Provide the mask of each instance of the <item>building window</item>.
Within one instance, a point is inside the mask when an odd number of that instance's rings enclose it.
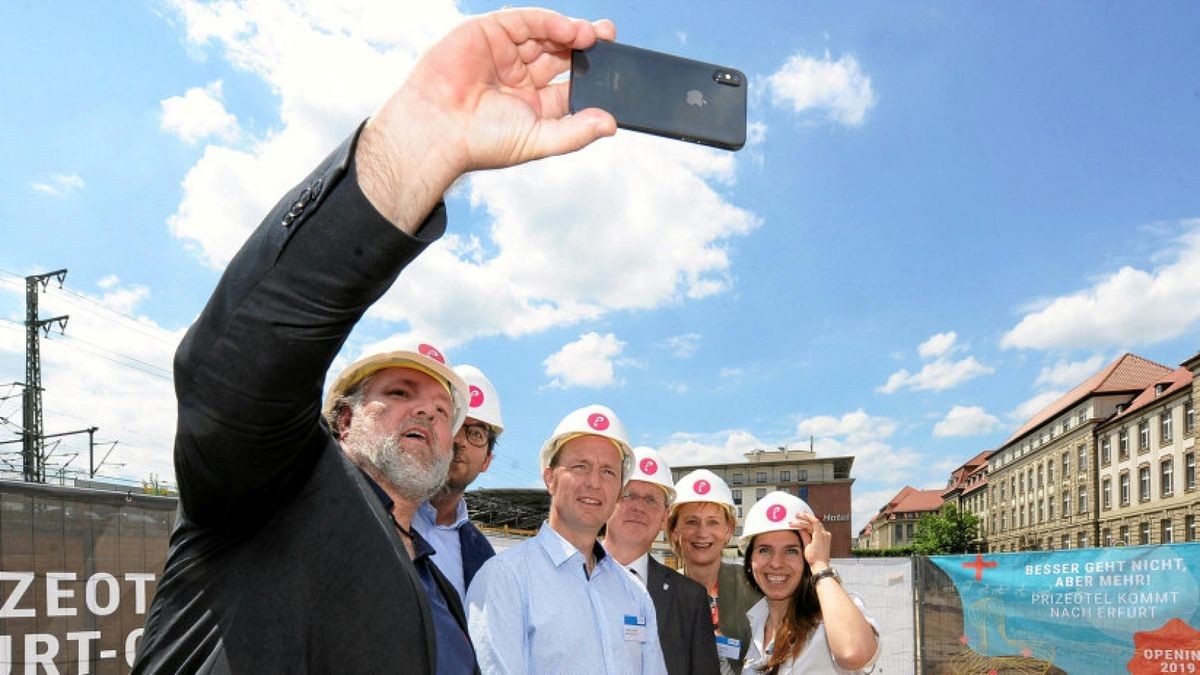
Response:
[[[1083,513],[1088,511],[1087,489],[1084,485],[1078,488],[1077,513]]]
[[[1144,452],[1149,450],[1150,446],[1150,441],[1149,424],[1147,420],[1140,421],[1138,426],[1139,442],[1139,452]]]
[[[1150,500],[1150,487],[1151,483],[1150,474],[1150,468],[1147,466],[1143,466],[1139,468],[1139,500],[1143,502]]]
[[[1118,540],[1121,545],[1130,545],[1130,535],[1129,528],[1126,524],[1119,527],[1119,540]]]
[[[1080,532],[1077,536],[1078,548],[1086,548],[1089,546],[1088,537],[1085,532]]]
[[[1006,500],[1006,492],[1005,483],[1002,481],[999,486],[999,499],[1002,501]]]
[[[740,484],[744,483],[744,477],[742,473],[734,473],[732,477],[732,484]]]
[[[1111,478],[1105,478],[1102,482],[1102,508],[1106,510],[1110,509],[1112,505],[1111,502]]]
[[[1173,416],[1170,409],[1160,414],[1160,443],[1168,443],[1172,441],[1173,435]]]
[[[1078,461],[1078,470],[1081,472],[1085,471],[1087,467],[1087,446],[1082,444],[1077,447]]]
[[[1037,467],[1037,488],[1043,488],[1044,469],[1043,465],[1039,464]]]
[[[1047,478],[1048,482],[1052,484],[1055,481],[1054,464],[1052,461],[1046,464],[1047,472]]]
[[[1107,435],[1104,435],[1101,440],[1100,452],[1102,465],[1108,465],[1111,461],[1111,437]]]
[[[1126,471],[1122,471],[1119,477],[1120,503],[1123,506],[1129,505],[1130,501],[1130,474]]]
[[[779,482],[790,482],[790,470],[781,470],[779,473]]]
[[[1128,459],[1130,453],[1129,442],[1129,436],[1128,429],[1122,428],[1119,432],[1118,436],[1119,454],[1119,458],[1122,460]]]
[[[1188,399],[1185,403],[1184,408],[1184,429],[1185,433],[1190,434],[1194,432],[1195,428],[1195,411],[1192,399]]]
[[[1023,504],[1019,509],[1019,523],[1022,528],[1026,525],[1026,510]]]
[[[1160,463],[1160,489],[1162,497],[1170,497],[1173,493],[1173,458],[1167,458]]]
[[[1114,542],[1111,529],[1105,527],[1102,531],[1102,536],[1103,546],[1110,547],[1112,546]]]
[[[808,480],[808,473],[807,469],[801,469],[798,473],[798,480],[803,482]]]
[[[1070,539],[1068,534],[1062,534],[1060,540],[1062,549],[1066,550],[1070,548]]]
[[[1164,544],[1173,543],[1173,522],[1170,518],[1160,520],[1160,543]]]
[[[906,533],[906,539],[910,541],[913,539],[914,531],[914,523],[907,523],[905,527]]]
[[[1018,478],[1019,494],[1023,495],[1025,492],[1025,474],[1021,473]]]
[[[1070,475],[1070,452],[1063,451],[1061,460],[1062,462],[1062,473],[1063,479],[1068,479]]]
[[[1049,497],[1046,501],[1048,514],[1048,519],[1053,520],[1055,516],[1054,514],[1055,506],[1053,498]]]
[[[766,495],[766,488],[756,488],[756,501],[763,499]]]
[[[1070,508],[1071,502],[1070,495],[1069,491],[1065,490],[1062,493],[1062,515],[1064,518],[1069,516],[1071,511]]]
[[[1196,464],[1194,451],[1185,454],[1185,489],[1190,491],[1195,489],[1196,485]]]
[[[761,471],[756,473],[756,483],[762,484],[767,482],[767,476],[766,472]]]
[[[742,490],[738,489],[731,490],[733,502],[736,506],[742,504]]]
[[[1189,542],[1196,541],[1196,517],[1190,514],[1185,516],[1184,522],[1185,528],[1184,534],[1185,540]]]
[[[1002,512],[1000,516],[1000,531],[1007,531],[1007,513]]]
[[[1150,526],[1149,522],[1142,522],[1139,527],[1139,543],[1142,545],[1150,545]]]
[[[1088,415],[1088,410],[1085,408],[1078,411],[1077,418],[1078,424],[1082,425],[1087,419]]]

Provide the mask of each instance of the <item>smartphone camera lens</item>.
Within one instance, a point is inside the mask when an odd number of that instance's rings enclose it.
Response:
[[[735,87],[741,86],[742,80],[740,73],[723,70],[719,70],[714,73],[713,78],[718,84]]]

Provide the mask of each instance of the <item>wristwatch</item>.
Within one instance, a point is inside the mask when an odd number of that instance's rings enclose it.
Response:
[[[840,576],[831,565],[812,576],[812,583],[814,587],[822,580],[826,578],[832,578],[840,584],[841,580]]]

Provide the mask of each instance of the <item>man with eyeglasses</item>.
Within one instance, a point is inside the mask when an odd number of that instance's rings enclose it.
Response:
[[[646,587],[654,603],[660,641],[669,675],[687,675],[691,674],[718,675],[719,661],[713,634],[707,594],[703,586],[657,561],[649,552],[664,526],[674,494],[670,467],[651,447],[634,448],[634,464],[632,474],[619,497],[617,507],[608,520],[603,545],[608,553]]]
[[[644,588],[597,543],[598,532],[614,510],[624,482],[632,474],[632,456],[624,426],[608,407],[593,404],[567,414],[541,449],[542,478],[551,497],[549,517],[535,536],[493,557],[483,566],[467,594],[469,632],[476,645],[481,671],[486,674],[569,673],[573,675],[666,675],[652,601]]]
[[[469,520],[464,493],[480,474],[486,472],[491,462],[496,441],[503,430],[500,402],[496,389],[481,370],[471,365],[458,365],[453,369],[468,385],[469,407],[465,421],[453,439],[453,457],[444,486],[417,510],[412,525],[436,550],[432,560],[455,588],[462,599],[466,599],[466,591],[479,568],[496,553],[484,536]]]

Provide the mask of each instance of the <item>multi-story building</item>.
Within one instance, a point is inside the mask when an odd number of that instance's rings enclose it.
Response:
[[[960,513],[970,513],[978,517],[980,525],[977,535],[977,542],[981,547],[987,536],[987,530],[989,510],[988,497],[988,459],[994,451],[986,450],[981,452],[956,469],[952,474],[947,486],[941,496],[945,503],[953,504]]]
[[[1129,403],[1118,407],[1114,415],[1097,427],[1099,454],[1099,526],[1098,540],[1101,545],[1167,543],[1198,540],[1196,519],[1200,509],[1197,492],[1194,394],[1198,379],[1189,368],[1181,367],[1149,386]]]
[[[989,551],[1053,549],[1195,537],[1195,495],[1186,488],[1189,456],[1194,480],[1194,411],[1190,428],[1188,421],[1200,368],[1200,353],[1175,370],[1132,354],[1125,354],[1030,418],[988,458],[985,511],[969,510],[984,517]]]
[[[857,545],[862,548],[882,549],[906,546],[911,544],[915,535],[917,522],[923,515],[937,512],[944,504],[941,489],[921,490],[906,486],[883,507],[860,532]]]
[[[776,451],[756,450],[745,454],[746,462],[672,467],[673,479],[677,482],[681,476],[700,468],[711,470],[728,484],[732,492],[737,514],[737,526],[732,544],[736,544],[736,537],[740,535],[744,514],[759,500],[772,491],[781,490],[798,496],[810,505],[832,535],[831,552],[834,557],[849,557],[851,548],[851,487],[854,479],[849,477],[854,457],[819,457],[811,450],[780,449]]]

